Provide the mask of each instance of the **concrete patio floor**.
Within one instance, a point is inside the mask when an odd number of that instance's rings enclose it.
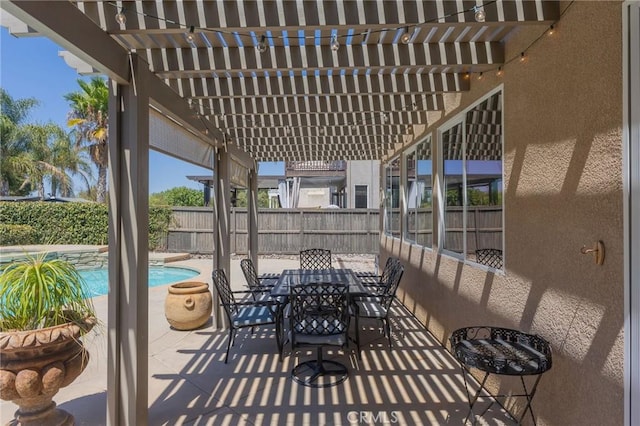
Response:
[[[326,358],[333,358],[349,367],[349,378],[343,384],[325,389],[313,389],[298,385],[290,379],[290,370],[301,360],[313,359],[315,350],[297,350],[293,353],[287,344],[281,363],[278,359],[274,327],[257,328],[253,334],[241,329],[230,352],[228,365],[223,363],[228,332],[212,328],[210,323],[195,331],[178,331],[171,328],[164,317],[164,301],[168,286],[149,288],[149,425],[324,425],[379,424],[422,425],[462,424],[468,412],[467,397],[459,365],[445,348],[397,301],[394,307],[392,322],[394,348],[390,349],[376,322],[364,322],[361,334],[363,352],[359,361],[353,344],[345,351],[325,349]],[[60,390],[54,399],[59,407],[73,414],[78,425],[106,425],[107,357],[106,325],[107,321],[107,296],[94,298],[96,309],[104,327],[84,339],[92,357],[84,373],[69,386]],[[276,272],[297,266],[298,259],[260,259],[260,273]],[[199,279],[210,283],[211,259],[190,259],[171,263],[176,266],[194,267],[202,272]],[[514,422],[495,404],[477,424],[510,425]],[[347,258],[337,260],[336,267],[349,267],[359,270],[373,269],[373,259]],[[239,267],[239,258],[232,261],[231,280],[235,288],[242,288],[245,282]],[[3,400],[0,406],[2,424],[10,421],[17,406]]]

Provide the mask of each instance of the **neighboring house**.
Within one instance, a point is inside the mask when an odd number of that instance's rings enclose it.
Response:
[[[374,160],[362,160],[360,161],[322,161],[286,162],[285,169],[285,175],[258,175],[258,189],[267,189],[269,193],[269,208],[378,208],[380,204],[379,192],[380,184],[380,161]],[[205,198],[205,205],[209,205],[211,190],[214,186],[215,180],[213,176],[187,176],[187,178],[202,184]],[[232,184],[232,190],[241,189],[241,186]],[[232,205],[235,198],[232,194]]]
[[[359,160],[355,161],[290,161],[285,164],[285,180],[280,182],[279,191],[281,205],[299,208],[379,208],[379,191],[380,161],[374,160]]]

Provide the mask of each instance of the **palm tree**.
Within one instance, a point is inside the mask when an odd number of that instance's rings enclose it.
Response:
[[[42,125],[38,124],[28,124],[22,128],[29,141],[29,148],[26,156],[30,164],[25,173],[25,178],[22,186],[30,185],[32,190],[37,190],[40,198],[45,198],[45,180],[50,179],[52,186],[52,195],[56,195],[58,187],[62,190],[64,196],[73,193],[73,188],[71,175],[85,173],[88,165],[79,154],[79,149],[73,144],[60,126],[50,123]]]
[[[68,123],[69,127],[75,127],[77,138],[77,146],[86,146],[92,161],[98,169],[98,178],[96,192],[97,202],[104,202],[107,187],[108,149],[108,89],[106,80],[96,76],[88,82],[79,79],[78,83],[81,89],[80,91],[67,94],[64,98],[69,102],[72,109]]]
[[[23,188],[25,177],[33,166],[28,154],[29,148],[29,139],[23,130],[23,123],[28,116],[32,108],[38,104],[37,100],[33,98],[15,100],[4,90],[0,87],[0,195],[6,196],[11,193],[22,194],[28,193],[28,189]]]
[[[60,170],[65,172],[67,176],[80,176],[85,183],[87,191],[90,191],[92,170],[88,159],[84,150],[73,142],[71,136],[58,127],[50,146],[51,150],[51,164]],[[73,196],[73,186],[66,184],[72,179],[61,179],[56,176],[52,176],[50,181],[51,185],[51,189],[50,193],[54,196],[60,195],[64,197],[68,197]]]

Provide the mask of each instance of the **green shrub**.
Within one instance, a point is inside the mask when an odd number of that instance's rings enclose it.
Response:
[[[108,230],[108,209],[106,205],[95,203],[64,203],[42,202],[0,202],[0,223],[7,225],[29,225],[35,232],[35,241],[30,241],[31,244],[74,244],[103,245],[107,244]],[[149,248],[154,251],[163,242],[172,218],[172,210],[167,207],[151,207],[149,213]],[[1,244],[8,245],[3,239]]]
[[[29,245],[36,244],[38,240],[38,236],[33,227],[28,225],[20,225],[4,224],[0,224],[0,245],[4,246],[19,245]]]

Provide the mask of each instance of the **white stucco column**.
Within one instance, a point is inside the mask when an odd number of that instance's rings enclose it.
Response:
[[[137,79],[128,86],[112,85],[109,101],[109,282],[108,307],[107,423],[111,425],[148,424],[148,209],[149,103],[148,88],[144,79]],[[134,71],[147,65],[133,54],[132,61]]]

